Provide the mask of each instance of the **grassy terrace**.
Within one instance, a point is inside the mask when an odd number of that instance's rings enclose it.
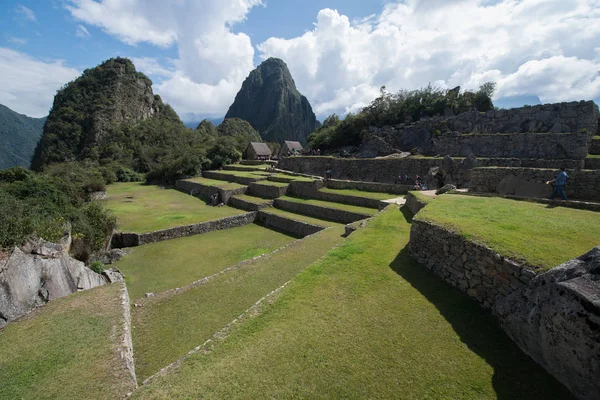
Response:
[[[180,226],[203,222],[243,213],[243,211],[227,207],[210,207],[200,200],[194,197],[173,189],[164,189],[157,186],[146,185],[139,183],[119,183],[107,186],[109,198],[105,203],[113,212],[117,218],[120,231],[124,231],[140,233],[148,232]]]
[[[267,179],[265,178],[269,175],[267,172],[257,171],[248,171],[250,172],[242,171],[218,170],[215,170],[217,171],[210,171],[213,172],[219,173],[221,174],[234,176],[248,178],[262,178]]]
[[[588,154],[587,158],[592,158],[596,159],[600,158],[600,155]]]
[[[275,208],[266,208],[260,211],[288,218],[297,221],[304,222],[310,224],[324,227],[337,226],[343,226],[344,224],[328,221],[310,217],[300,214],[290,212],[282,210]]]
[[[350,196],[367,198],[379,200],[385,200],[394,198],[403,197],[402,195],[388,193],[374,192],[363,191],[354,189],[339,189],[323,188],[318,191],[329,193]]]
[[[305,204],[318,206],[337,209],[369,215],[375,215],[378,211],[374,209],[370,208],[362,207],[331,202],[319,200],[298,198],[296,197],[283,196],[278,199],[289,201]]]
[[[120,299],[121,284],[114,284],[79,293],[53,301],[18,321],[10,323],[4,330],[0,330],[0,399],[63,399],[100,398],[113,399],[122,398],[135,387],[117,351],[120,341],[123,320]]]
[[[433,201],[436,197],[432,196],[426,195],[419,191],[411,191],[410,193],[413,195],[419,200],[427,204]]]
[[[461,235],[486,245],[503,255],[516,260],[523,261],[541,270],[547,270],[573,258],[581,255],[600,244],[600,213],[561,207],[551,208],[544,204],[509,200],[500,198],[487,198],[457,195],[446,195],[439,197],[418,214],[417,219],[431,222],[453,229]]]
[[[272,202],[272,200],[262,198],[248,195],[237,195],[233,197],[255,204],[263,204]]]
[[[193,182],[197,183],[202,184],[207,186],[216,187],[226,190],[233,190],[243,188],[247,186],[236,183],[211,179],[200,177],[189,179],[185,180],[187,181]]]
[[[323,231],[311,237],[295,242],[286,249],[257,260],[236,270],[230,271],[202,285],[181,293],[165,297],[150,298],[141,301],[144,306],[133,308],[134,336],[134,345],[136,360],[136,373],[140,382],[210,338],[212,334],[219,330],[250,307],[261,298],[282,285],[303,269],[324,255],[334,246],[342,241],[343,228],[339,227]],[[197,393],[189,398],[199,398]]]
[[[275,302],[265,307],[263,313],[241,325],[225,340],[206,352],[197,353],[186,360],[176,372],[171,373],[134,393],[136,399],[193,398],[327,398],[485,399],[570,399],[568,392],[521,351],[500,329],[495,319],[469,298],[436,277],[409,257],[406,250],[410,231],[410,222],[396,207],[389,207],[387,211],[379,215],[364,228],[356,232],[341,245],[298,275]],[[173,325],[163,319],[176,315],[178,310],[156,314],[166,326]]]
[[[284,246],[296,239],[286,235],[254,224],[222,231],[216,231],[201,235],[187,237],[136,247],[131,254],[116,263],[116,267],[120,269],[126,277],[129,292],[132,299],[140,298],[147,292],[157,293],[182,286],[218,272],[241,261],[252,258]]]
[[[285,187],[289,186],[289,183],[276,182],[272,181],[259,181],[261,182],[256,182],[257,185],[273,186],[280,187]]]
[[[232,164],[229,166],[252,171],[263,170],[269,168],[270,164],[250,165],[236,164]]]
[[[276,178],[287,179],[295,181],[312,182],[316,179],[301,176],[291,175],[286,174],[282,173],[275,173],[270,175],[271,176]]]

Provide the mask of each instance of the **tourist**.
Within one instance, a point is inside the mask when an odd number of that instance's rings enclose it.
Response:
[[[565,171],[565,167],[561,167],[560,172],[554,180],[548,181],[545,183],[548,184],[554,183],[554,189],[549,199],[552,200],[559,194],[563,200],[567,200],[564,190],[566,184],[569,177]]]
[[[317,156],[320,156],[321,154],[321,150],[319,149],[317,149]]]
[[[210,198],[211,202],[211,206],[217,206],[218,204],[218,199],[219,195],[218,193],[214,193]]]
[[[403,178],[402,174],[399,174],[396,181],[396,184],[402,184],[403,180]]]
[[[326,172],[326,179],[329,180],[332,178],[333,171],[331,170],[333,169],[328,169]]]
[[[409,183],[409,176],[407,175],[404,176],[404,181],[407,186]]]

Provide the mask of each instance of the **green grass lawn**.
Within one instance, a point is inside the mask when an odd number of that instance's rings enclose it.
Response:
[[[330,193],[335,194],[366,198],[380,200],[386,200],[401,197],[405,197],[402,195],[389,193],[373,192],[363,191],[355,189],[339,189],[323,188],[318,191],[326,193]]]
[[[282,216],[290,219],[314,225],[326,227],[333,226],[344,226],[344,224],[319,219],[307,216],[300,214],[294,213],[271,207],[260,210],[266,213]]]
[[[117,218],[119,231],[142,233],[202,222],[240,214],[244,212],[230,207],[211,207],[199,199],[173,189],[165,189],[155,186],[138,183],[118,183],[107,186],[109,198],[106,202],[107,207],[111,209]]]
[[[283,196],[277,199],[290,201],[299,203],[332,208],[353,212],[369,215],[374,215],[379,211],[374,209],[364,207],[349,205],[338,203],[319,200],[298,198],[297,197]]]
[[[270,167],[270,164],[251,165],[235,164],[231,164],[230,166],[250,171],[264,170]]]
[[[132,253],[115,264],[125,275],[131,299],[138,299],[148,292],[157,293],[183,286],[207,276],[212,275],[241,261],[255,257],[265,253],[269,253],[291,242],[296,238],[254,224],[250,224],[241,227],[145,245],[134,248]]]
[[[117,351],[121,339],[123,319],[120,298],[121,285],[113,284],[54,300],[18,321],[9,323],[0,333],[0,399],[115,399],[122,398],[135,387],[135,383],[127,371]]]
[[[311,182],[312,182],[316,179],[300,176],[290,175],[282,173],[275,173],[270,175],[272,177],[285,179],[289,179],[294,181]]]
[[[588,153],[587,158],[592,158],[597,159],[595,158],[600,158],[600,155],[589,154]]]
[[[585,253],[600,244],[600,213],[561,207],[551,208],[544,204],[504,199],[455,195],[445,195],[439,197],[417,214],[417,219],[431,222],[454,229],[460,235],[488,246],[503,256],[527,263],[542,270],[547,270]]]
[[[423,194],[421,191],[411,191],[410,193],[416,197],[417,199],[426,204],[428,204],[434,200],[437,196],[431,196]]]
[[[260,315],[245,322],[226,339],[208,351],[190,356],[178,369],[136,392],[133,397],[139,399],[189,398],[231,398],[392,399],[570,399],[568,392],[528,357],[501,331],[495,319],[475,302],[438,278],[412,260],[406,251],[410,230],[408,218],[395,207],[391,207],[351,236],[341,245],[298,275],[275,302],[267,306]],[[157,320],[177,313],[173,311],[156,315]]]
[[[196,178],[188,179],[186,180],[189,181],[202,184],[208,186],[220,188],[226,190],[233,190],[243,188],[247,185],[242,185],[237,183],[211,179],[200,177]]]
[[[326,254],[328,250],[343,240],[340,236],[344,230],[340,226],[317,234],[304,240],[295,242],[286,249],[257,260],[236,270],[230,271],[202,285],[183,292],[166,297],[150,298],[141,301],[142,307],[133,308],[134,338],[134,345],[136,361],[136,370],[139,382],[158,371],[201,344],[264,296],[282,285],[296,274],[316,260]]]
[[[265,178],[269,175],[267,172],[263,171],[242,171],[220,170],[215,170],[217,171],[210,171],[226,175],[233,176],[248,178],[262,178],[267,179]]]

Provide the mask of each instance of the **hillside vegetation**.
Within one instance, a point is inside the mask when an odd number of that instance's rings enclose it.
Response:
[[[32,118],[22,114],[17,113],[7,107],[0,104],[0,169],[10,168],[16,166],[29,167],[35,147],[42,133],[46,118]]]
[[[376,126],[393,125],[418,121],[422,118],[443,115],[447,113],[456,114],[474,109],[483,112],[493,109],[492,96],[495,90],[495,83],[490,82],[481,86],[477,92],[469,91],[460,92],[460,87],[449,90],[443,89],[430,85],[424,88],[410,91],[402,90],[396,93],[389,93],[382,87],[380,96],[356,114],[349,113],[344,120],[334,113],[325,120],[321,127],[316,130],[309,136],[308,141],[310,148],[329,149],[350,145],[359,145],[370,126]]]

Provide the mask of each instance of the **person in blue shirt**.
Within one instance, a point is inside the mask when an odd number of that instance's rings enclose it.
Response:
[[[566,184],[569,177],[565,171],[565,168],[563,167],[560,172],[555,179],[551,181],[547,181],[546,184],[555,183],[553,192],[549,198],[552,201],[557,195],[561,196],[563,200],[567,200],[564,190]]]

